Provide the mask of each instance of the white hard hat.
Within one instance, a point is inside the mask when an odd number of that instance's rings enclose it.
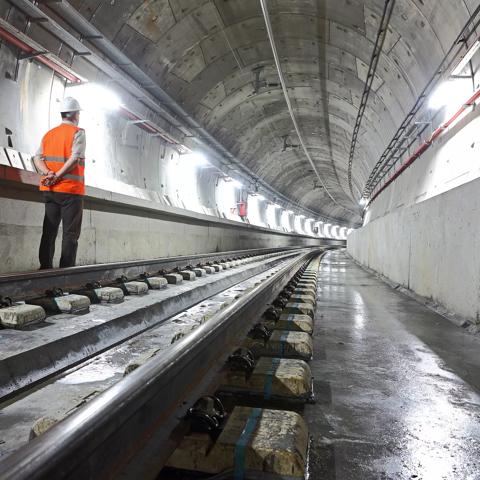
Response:
[[[61,105],[60,113],[76,112],[81,110],[80,104],[79,103],[75,98],[71,97],[67,97],[63,99],[62,106]]]

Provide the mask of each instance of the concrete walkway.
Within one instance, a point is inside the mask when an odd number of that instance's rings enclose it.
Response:
[[[361,480],[365,479],[480,480],[480,338],[468,334],[445,319],[391,288],[353,263],[344,251],[328,252],[322,263],[316,323],[313,369],[318,404],[306,407],[306,415],[313,437],[311,455],[311,479]]]

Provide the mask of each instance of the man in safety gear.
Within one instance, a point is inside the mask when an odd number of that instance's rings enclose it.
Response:
[[[39,252],[40,269],[46,269],[53,268],[53,259],[55,251],[55,242],[61,220],[63,232],[60,268],[75,266],[79,238],[81,230],[83,207],[83,197],[85,193],[84,173],[86,140],[85,131],[78,127],[80,112],[81,108],[77,100],[71,97],[63,99],[61,110],[62,123],[45,134],[34,161],[38,170],[42,175],[40,183],[40,189],[43,193],[45,205],[45,212],[42,235]]]

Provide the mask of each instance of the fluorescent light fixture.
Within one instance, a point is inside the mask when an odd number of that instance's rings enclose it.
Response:
[[[224,181],[227,182],[231,182],[234,187],[237,188],[242,188],[243,186],[243,185],[240,181],[236,180],[231,177],[227,176],[228,177],[224,177]]]
[[[209,165],[209,163],[205,156],[205,155],[200,152],[192,152],[185,155],[183,156],[186,158],[196,166],[200,167],[204,166]]]
[[[480,39],[477,39],[472,45],[458,64],[452,71],[451,74],[453,76],[457,76],[461,74],[461,73],[473,57],[480,47]]]
[[[429,103],[429,108],[436,110],[446,107],[446,112],[447,116],[452,114],[462,106],[462,102],[466,101],[472,93],[471,83],[471,79],[463,78],[454,78],[446,81],[439,85],[439,86],[433,93],[430,98]]]
[[[101,84],[95,83],[86,83],[75,88],[74,92],[72,89],[72,94],[79,102],[83,110],[88,110],[93,111],[97,110],[114,111],[119,109],[122,103],[121,98],[111,89]]]

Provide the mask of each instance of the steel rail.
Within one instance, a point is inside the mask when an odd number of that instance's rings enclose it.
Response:
[[[117,345],[160,325],[164,322],[212,296],[245,281],[250,277],[261,273],[297,255],[303,249],[252,257],[253,263],[242,268],[231,270],[231,274],[219,279],[213,278],[207,283],[180,290],[160,299],[144,300],[138,308],[124,310],[120,305],[116,316],[79,330],[73,329],[65,336],[43,343],[31,342],[28,348],[12,356],[7,356],[0,360],[0,401],[4,401],[33,388],[39,383],[97,355]]]
[[[184,256],[164,257],[148,260],[107,263],[66,268],[43,270],[20,273],[4,274],[0,275],[0,295],[10,297],[14,300],[25,299],[45,292],[45,290],[58,287],[67,290],[76,287],[80,287],[90,282],[111,282],[123,275],[129,278],[135,278],[144,273],[156,273],[161,270],[171,270],[175,268],[184,268],[190,265],[202,264],[239,257],[255,256],[289,251],[300,247],[283,247],[281,248],[269,248],[220,252]]]
[[[237,347],[255,319],[281,290],[299,268],[319,251],[304,251],[268,279],[261,283],[189,335],[174,345],[163,355],[147,363],[42,435],[0,462],[0,477],[4,480],[67,479],[94,479],[141,478],[146,480],[155,478],[186,430],[188,423],[184,419],[185,412],[198,397],[215,389],[214,377],[223,364],[229,353]]]

